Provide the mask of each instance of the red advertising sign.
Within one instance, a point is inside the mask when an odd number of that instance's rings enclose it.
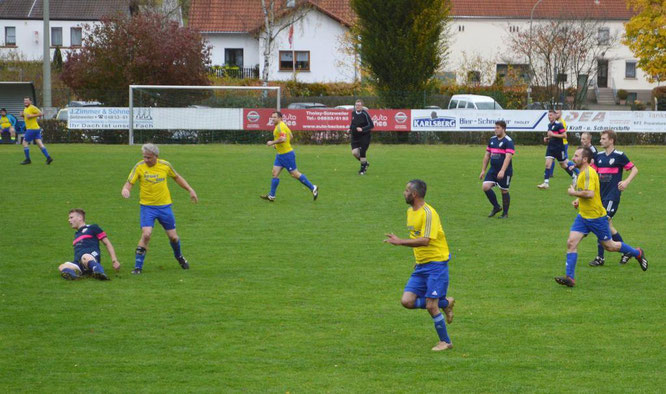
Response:
[[[335,109],[284,109],[283,114],[283,120],[291,130],[306,131],[347,131],[351,122],[351,111]],[[410,131],[410,110],[368,110],[375,126],[374,131]],[[270,116],[274,109],[243,109],[243,130],[273,130],[273,126],[270,120]]]

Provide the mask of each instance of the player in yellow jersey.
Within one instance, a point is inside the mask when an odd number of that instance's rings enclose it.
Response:
[[[313,199],[316,200],[318,196],[318,186],[311,183],[304,174],[300,173],[297,168],[295,158],[295,154],[291,145],[292,134],[289,128],[282,120],[283,116],[281,112],[277,111],[272,113],[271,120],[275,126],[273,134],[274,139],[267,142],[267,146],[273,146],[277,151],[272,171],[272,176],[270,192],[268,194],[259,196],[263,199],[273,202],[275,199],[276,191],[279,184],[279,175],[285,167],[292,177],[299,180],[302,184],[309,188],[313,195]]]
[[[594,153],[588,148],[579,147],[574,154],[573,161],[580,172],[574,184],[570,185],[567,194],[577,198],[571,203],[579,212],[571,228],[567,244],[566,269],[566,276],[554,277],[557,283],[570,287],[575,285],[574,273],[578,255],[577,247],[580,242],[588,233],[593,232],[603,246],[605,250],[619,252],[633,256],[638,260],[643,270],[647,270],[648,262],[642,249],[632,247],[622,242],[617,242],[612,239],[607,213],[601,201],[599,175],[590,165],[594,160]]]
[[[439,351],[451,349],[452,345],[446,329],[446,323],[450,324],[453,320],[454,298],[446,296],[449,281],[448,264],[451,256],[439,216],[435,210],[424,201],[427,189],[426,182],[416,179],[408,182],[403,194],[406,202],[411,206],[407,211],[407,224],[410,235],[410,239],[402,239],[393,234],[386,234],[387,238],[383,241],[395,245],[401,245],[413,248],[416,264],[413,272],[404,289],[401,302],[406,309],[427,309],[433,319],[436,331],[440,341],[432,350]]]
[[[53,161],[42,141],[41,129],[37,121],[37,118],[43,116],[42,112],[37,107],[33,105],[31,99],[28,97],[24,97],[24,110],[22,114],[25,121],[26,129],[25,135],[22,143],[24,148],[25,160],[19,164],[24,165],[31,164],[29,149],[29,143],[34,141],[39,147],[46,158],[46,165],[50,164]]]
[[[169,162],[158,158],[160,149],[154,144],[144,144],[142,148],[143,160],[135,165],[122,189],[121,193],[124,198],[129,198],[132,187],[138,180],[140,185],[140,224],[142,233],[136,249],[134,274],[141,274],[146,253],[156,219],[165,230],[168,237],[176,259],[183,269],[189,269],[189,264],[182,254],[180,242],[176,229],[175,219],[172,209],[172,202],[166,178],[172,178],[180,186],[189,192],[192,202],[198,202],[197,194],[184,178],[177,173]]]

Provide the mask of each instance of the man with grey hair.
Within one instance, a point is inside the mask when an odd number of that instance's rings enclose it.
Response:
[[[176,259],[183,269],[189,269],[189,264],[181,252],[180,240],[176,231],[175,218],[171,207],[172,202],[167,183],[167,177],[171,177],[180,186],[189,192],[192,202],[198,202],[197,194],[184,178],[178,174],[169,162],[158,158],[160,149],[154,144],[144,144],[142,147],[143,159],[135,165],[122,189],[121,193],[124,198],[129,198],[131,189],[136,182],[140,181],[140,223],[142,234],[136,249],[134,274],[141,274],[146,253],[156,219],[165,230],[168,237]]]
[[[406,203],[410,205],[407,211],[407,224],[410,235],[408,239],[402,239],[393,234],[386,234],[387,238],[383,241],[395,245],[401,245],[413,248],[416,264],[413,272],[404,289],[401,302],[406,309],[427,309],[433,319],[436,331],[440,341],[432,350],[439,351],[451,349],[452,345],[445,325],[453,321],[454,298],[447,296],[447,292],[449,280],[448,269],[448,263],[450,259],[450,253],[440,219],[435,209],[424,201],[427,188],[425,181],[415,179],[408,182],[403,193]]]

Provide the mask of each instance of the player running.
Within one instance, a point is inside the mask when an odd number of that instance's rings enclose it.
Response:
[[[482,189],[493,207],[488,217],[492,217],[499,212],[502,211],[501,219],[508,218],[508,213],[510,201],[509,186],[513,174],[512,165],[512,157],[515,153],[515,147],[513,141],[506,133],[506,123],[501,120],[495,122],[495,135],[490,139],[483,159],[481,172],[478,179],[483,179]],[[495,194],[492,189],[496,184],[501,190],[503,203],[503,207],[500,208]],[[486,170],[490,162],[490,169],[486,175]]]
[[[387,238],[383,241],[395,245],[401,245],[413,248],[416,264],[413,272],[404,289],[401,302],[406,309],[427,309],[433,319],[436,331],[439,337],[439,343],[431,349],[437,351],[447,350],[453,347],[446,328],[446,323],[451,324],[453,319],[454,298],[446,296],[449,282],[448,264],[451,256],[439,216],[435,210],[424,201],[427,189],[426,182],[416,179],[407,184],[403,194],[406,202],[411,206],[407,211],[407,224],[410,235],[410,239],[402,239],[393,234],[386,234]]]
[[[571,204],[580,211],[571,227],[567,243],[566,268],[566,276],[554,277],[557,283],[570,287],[575,286],[575,268],[578,256],[577,247],[580,242],[589,232],[593,232],[606,250],[611,251],[618,251],[636,258],[644,272],[648,267],[648,261],[643,250],[639,248],[634,248],[624,243],[612,240],[609,223],[606,211],[601,202],[599,176],[591,165],[593,161],[593,154],[590,149],[581,147],[576,150],[573,159],[576,166],[581,170],[575,185],[569,185],[568,194],[577,198]]]
[[[371,130],[375,127],[372,119],[368,113],[363,107],[363,103],[360,99],[355,101],[355,108],[351,115],[351,123],[349,128],[351,135],[351,147],[353,156],[360,161],[361,165],[359,172],[359,175],[365,175],[369,166],[366,156],[366,153],[369,148],[371,139]]]
[[[612,219],[616,213],[620,202],[621,192],[626,189],[638,173],[638,169],[622,151],[615,150],[616,134],[613,130],[606,130],[601,133],[600,144],[605,150],[596,154],[594,158],[594,165],[599,175],[600,183],[600,190],[602,203],[606,210],[608,215],[610,228],[613,240],[621,243],[623,239],[613,225]],[[598,243],[598,253],[594,260],[589,263],[590,266],[601,266],[605,263],[603,246]],[[625,254],[621,257],[620,264],[625,264],[629,261],[631,256]],[[630,171],[626,179],[622,181],[624,169]]]
[[[557,114],[555,110],[551,109],[548,113],[549,122],[547,137],[544,138],[544,142],[548,144],[546,152],[545,163],[544,182],[536,186],[540,189],[549,189],[549,179],[551,175],[550,169],[555,160],[559,161],[560,166],[574,179],[576,170],[574,166],[570,168],[567,163],[568,162],[566,153],[564,147],[563,139],[567,137],[563,124],[557,121]]]
[[[304,174],[300,173],[297,168],[295,158],[295,153],[290,143],[292,136],[291,130],[287,126],[282,120],[283,116],[281,112],[277,111],[272,113],[271,118],[272,122],[275,126],[273,134],[275,138],[267,142],[267,146],[273,146],[277,151],[272,171],[271,187],[269,193],[260,197],[271,202],[275,201],[276,191],[280,181],[279,176],[283,168],[287,169],[291,176],[298,180],[304,185],[310,189],[313,195],[313,199],[316,200],[318,196],[318,186],[311,183]]]
[[[31,99],[28,97],[24,97],[24,110],[22,114],[25,122],[25,126],[26,130],[22,144],[24,149],[25,160],[19,164],[26,165],[31,163],[29,145],[29,143],[34,141],[38,146],[46,158],[46,164],[48,165],[52,163],[53,159],[48,152],[42,141],[41,129],[37,121],[37,118],[43,116],[42,112],[37,107],[33,105]]]
[[[59,270],[63,278],[69,280],[75,280],[85,276],[90,276],[99,280],[109,280],[101,264],[100,241],[104,244],[111,258],[114,270],[118,271],[120,267],[114,248],[104,231],[96,224],[87,225],[85,222],[85,211],[81,209],[73,209],[69,211],[69,216],[68,220],[71,227],[76,230],[73,243],[74,251],[74,258],[73,262],[67,262],[60,265]]]
[[[142,233],[136,249],[135,260],[135,267],[130,273],[135,274],[141,274],[148,246],[156,220],[160,223],[166,232],[175,257],[182,269],[189,269],[189,263],[182,254],[180,239],[177,234],[176,229],[175,217],[172,208],[172,201],[168,187],[167,178],[172,178],[181,187],[189,192],[192,202],[197,203],[198,197],[195,191],[182,176],[178,174],[169,162],[158,158],[160,149],[154,144],[144,144],[142,148],[143,160],[137,163],[131,171],[127,180],[121,191],[122,196],[127,199],[134,184],[138,181],[140,182],[140,224]]]

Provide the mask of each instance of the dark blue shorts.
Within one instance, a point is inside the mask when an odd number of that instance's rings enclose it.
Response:
[[[571,227],[570,231],[581,232],[579,233],[587,234],[591,232],[595,234],[600,242],[607,241],[612,239],[610,227],[607,216],[593,219],[583,219],[579,213],[576,217]]]
[[[24,140],[29,143],[37,139],[42,139],[42,134],[41,136],[42,129],[30,129],[25,131]]]
[[[443,262],[432,262],[421,264],[416,264],[415,268],[403,290],[414,293],[419,297],[434,298],[445,298],[449,281],[448,260]]]
[[[157,220],[165,230],[171,230],[176,228],[175,217],[170,204],[166,205],[156,206],[140,205],[140,223],[141,227],[154,227],[154,221]]]
[[[545,158],[552,158],[558,161],[559,162],[563,162],[567,160],[567,155],[566,150],[564,146],[553,146],[549,144],[547,147]]]
[[[291,151],[284,154],[277,154],[274,162],[274,166],[282,167],[286,169],[291,172],[297,169],[295,155],[295,151]]]
[[[81,259],[84,254],[89,254],[93,256],[98,263],[101,263],[101,254],[99,249],[87,249],[75,251],[75,254],[73,264],[77,265],[83,274],[88,274],[92,272],[91,270],[82,263]]]
[[[512,171],[506,171],[503,179],[497,179],[497,175],[498,171],[491,167],[486,174],[484,182],[489,182],[493,183],[503,190],[508,190],[510,186],[510,182],[512,177]]]
[[[602,204],[605,208],[607,212],[607,216],[611,218],[615,215],[619,206],[619,200],[602,200]]]

